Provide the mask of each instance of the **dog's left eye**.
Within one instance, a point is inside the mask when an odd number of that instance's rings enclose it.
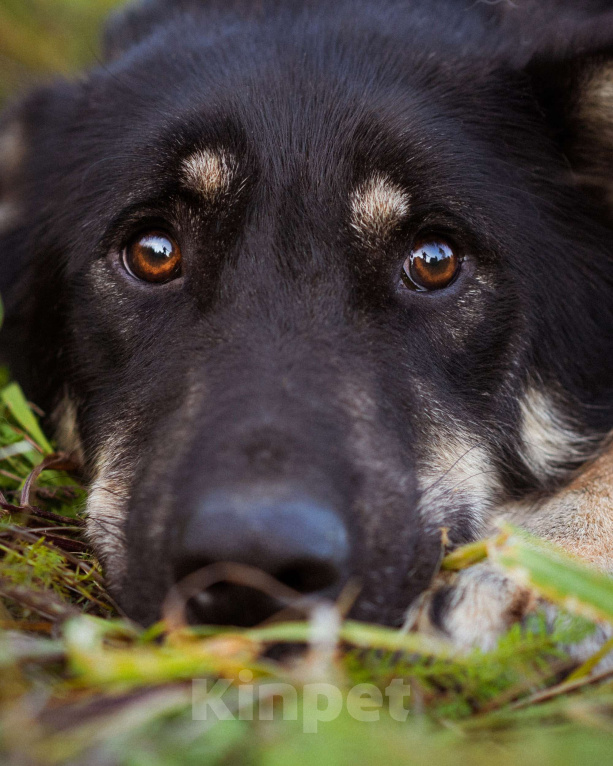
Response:
[[[132,275],[140,280],[159,284],[168,282],[179,277],[182,270],[182,255],[177,242],[164,232],[158,231],[153,231],[140,235],[132,241],[124,251],[124,263],[126,268]]]
[[[419,240],[413,247],[403,266],[402,279],[405,286],[411,290],[426,291],[440,290],[450,285],[454,280],[461,266],[461,259],[456,247],[448,241],[441,238]]]

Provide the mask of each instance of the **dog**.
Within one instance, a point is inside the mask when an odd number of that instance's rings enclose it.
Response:
[[[428,591],[444,551],[484,536],[498,517],[510,518],[606,569],[613,569],[613,455],[608,447],[613,418],[613,16],[610,0],[485,2],[466,0],[150,0],[121,9],[108,25],[101,63],[80,79],[46,84],[5,110],[0,129],[0,288],[7,307],[0,351],[29,397],[43,407],[63,449],[81,457],[90,481],[86,526],[118,602],[131,618],[146,625],[158,619],[169,589],[210,565],[226,562],[252,567],[308,598],[338,598],[350,582],[357,585],[352,617],[398,627],[419,598],[430,626],[462,646],[489,646],[530,608],[525,592],[486,565],[469,569],[452,584]],[[189,600],[190,621],[252,626],[280,608],[275,598],[243,582],[218,583]]]

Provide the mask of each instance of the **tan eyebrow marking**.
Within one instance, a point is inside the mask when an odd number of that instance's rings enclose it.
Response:
[[[613,114],[613,66],[609,65],[604,67],[595,74],[587,85],[580,101],[580,116],[587,122],[590,127],[603,131],[604,139],[598,143],[610,142],[613,136],[613,129],[611,121]]]
[[[183,162],[184,181],[188,187],[210,201],[228,191],[235,172],[235,163],[234,158],[223,150],[202,149],[194,153]]]
[[[380,173],[374,175],[355,189],[351,198],[351,225],[366,244],[371,244],[387,237],[409,213],[409,194],[385,175]]]

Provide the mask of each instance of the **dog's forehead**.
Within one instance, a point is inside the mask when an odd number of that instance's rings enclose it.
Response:
[[[90,103],[80,135],[90,148],[89,132],[99,135],[106,126],[93,154],[86,154],[86,186],[99,189],[90,209],[102,232],[130,210],[152,206],[156,215],[174,214],[168,203],[192,197],[185,209],[205,211],[215,203],[215,214],[249,203],[251,211],[268,212],[270,228],[282,217],[286,231],[288,210],[297,236],[322,222],[321,240],[338,241],[339,223],[372,251],[421,209],[436,204],[441,211],[455,206],[457,214],[472,220],[483,207],[483,180],[496,177],[475,169],[492,161],[487,147],[474,148],[475,137],[468,134],[440,90],[449,91],[437,78],[426,77],[418,67],[414,75],[388,76],[378,60],[354,51],[348,57],[324,55],[317,41],[309,40],[302,57],[285,49],[280,52],[249,48],[248,67],[242,51],[221,57],[221,64],[188,45],[169,58],[143,59],[138,51],[110,73],[99,72],[90,86]],[[117,83],[132,80],[147,97],[134,97]],[[146,50],[148,56],[159,49],[153,40]],[[121,99],[121,122],[115,119]]]
[[[454,189],[472,171],[457,149],[470,145],[449,108],[451,72],[428,65],[427,40],[414,53],[399,39],[386,37],[377,45],[365,30],[350,27],[346,31],[323,29],[318,36],[304,29],[285,31],[283,46],[270,31],[256,29],[251,42],[230,32],[217,42],[212,35],[185,29],[184,41],[171,58],[166,55],[170,31],[151,39],[107,72],[100,71],[92,84],[91,130],[99,133],[101,123],[108,127],[102,140],[105,158],[98,164],[88,157],[88,181],[99,174],[112,179],[119,195],[129,186],[130,200],[155,194],[161,175],[211,202],[245,176],[244,151],[246,145],[263,183],[272,189],[276,181],[287,189],[298,178],[303,181],[296,198],[304,198],[319,191],[350,206],[353,230],[385,232],[406,216],[415,173],[424,187],[437,181],[439,190]],[[137,155],[127,168],[123,159],[133,146]],[[120,176],[110,170],[113,163],[122,171]],[[115,119],[120,101],[122,121]],[[121,87],[123,82],[132,82],[132,88]],[[456,176],[447,184],[445,176]]]
[[[380,171],[373,171],[362,181],[356,184],[348,191],[350,224],[365,245],[376,244],[385,239],[400,222],[407,217],[410,211],[410,196],[407,190]],[[206,203],[211,203],[220,198],[230,190],[233,182],[240,172],[237,159],[230,151],[219,147],[194,150],[182,161],[180,171],[182,183]]]

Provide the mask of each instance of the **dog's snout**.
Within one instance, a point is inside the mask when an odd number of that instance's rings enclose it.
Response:
[[[264,571],[286,585],[302,593],[315,593],[331,589],[344,580],[349,554],[349,543],[347,531],[341,517],[333,508],[309,498],[291,499],[269,495],[216,491],[202,498],[177,536],[173,554],[175,577],[180,579],[208,565],[219,562],[230,562],[252,566]]]

